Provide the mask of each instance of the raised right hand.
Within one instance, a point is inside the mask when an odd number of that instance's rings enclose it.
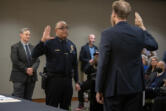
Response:
[[[139,13],[137,12],[135,12],[135,25],[143,29],[143,30],[147,30],[146,29],[144,25],[143,20]]]
[[[54,39],[54,37],[50,37],[51,28],[50,25],[47,25],[44,30],[43,35],[41,39],[42,42],[44,42],[48,40]]]

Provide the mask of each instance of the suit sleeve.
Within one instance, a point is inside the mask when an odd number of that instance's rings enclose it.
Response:
[[[75,46],[75,52],[73,65],[74,73],[74,77],[75,83],[78,83],[78,67],[77,54],[77,50]]]
[[[18,49],[18,47],[16,46],[11,46],[11,60],[13,64],[14,65],[19,69],[24,72],[26,73],[26,68],[27,70],[26,64],[19,60]]]
[[[166,64],[166,52],[165,50],[163,57],[163,60]]]
[[[144,37],[145,37],[144,42],[144,48],[148,49],[149,51],[153,51],[158,49],[158,45],[155,39],[153,38],[155,37],[151,37],[153,36],[146,31],[143,31]]]
[[[35,62],[32,66],[33,69],[36,73],[38,66],[39,68],[40,61],[38,57],[35,61]]]
[[[99,59],[97,71],[96,80],[96,92],[100,92],[103,93],[103,90],[105,83],[107,75],[106,76],[107,72],[106,74],[108,67],[107,69],[108,63],[110,56],[111,47],[110,40],[108,40],[108,34],[107,36],[106,32],[103,32],[101,36],[101,41],[99,47],[99,53],[100,51],[99,55]]]
[[[32,58],[37,58],[42,55],[45,54],[46,54],[47,50],[45,43],[40,41],[34,48],[32,52]]]

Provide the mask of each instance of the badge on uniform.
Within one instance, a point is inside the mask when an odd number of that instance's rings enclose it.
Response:
[[[74,50],[74,46],[72,44],[71,47],[70,53],[72,53]]]

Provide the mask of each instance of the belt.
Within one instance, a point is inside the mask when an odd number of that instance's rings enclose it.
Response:
[[[47,72],[48,77],[58,77],[63,78],[68,77],[65,73],[61,73],[51,72]]]

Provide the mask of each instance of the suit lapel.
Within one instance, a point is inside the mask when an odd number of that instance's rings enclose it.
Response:
[[[90,59],[91,57],[89,47],[88,43],[86,46],[86,50],[89,57]]]
[[[19,46],[19,50],[21,55],[24,60],[28,63],[27,55],[22,43],[20,41],[18,44]],[[29,48],[31,53],[32,53],[33,47],[30,43],[29,45]]]
[[[23,46],[21,42],[19,42],[20,53],[22,54],[25,59],[27,59],[26,54],[26,53]]]

